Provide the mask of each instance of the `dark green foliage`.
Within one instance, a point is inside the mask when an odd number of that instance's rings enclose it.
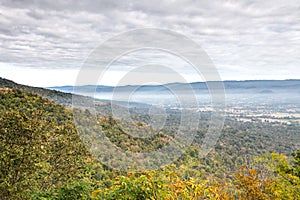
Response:
[[[54,189],[43,191],[33,191],[31,192],[31,196],[32,200],[76,200],[80,199],[85,200],[90,199],[90,195],[93,191],[93,188],[90,183],[86,182],[72,182],[72,183],[58,187]]]
[[[296,152],[291,155],[294,157],[293,168],[292,173],[296,176],[300,178],[300,150],[297,150]]]

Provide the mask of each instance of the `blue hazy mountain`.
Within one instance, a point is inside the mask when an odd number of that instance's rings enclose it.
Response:
[[[192,89],[198,101],[205,104],[211,102],[211,97],[206,82],[196,82],[194,83],[170,83],[162,85],[130,85],[113,87],[113,86],[92,85],[78,86],[62,86],[49,88],[49,89],[56,90],[63,92],[79,94],[96,98],[96,99],[109,100],[132,102],[138,102],[152,104],[173,105],[179,103],[175,93],[185,96],[192,94],[187,92],[187,88]],[[226,81],[222,82],[225,88],[224,92],[226,96],[226,100],[228,104],[244,103],[248,104],[259,103],[281,103],[285,102],[292,103],[298,103],[300,98],[300,80],[251,80],[249,81]]]
[[[118,86],[114,87],[112,86],[94,85],[76,86],[76,91],[89,92],[94,92],[96,87],[96,92],[113,92],[117,87],[119,91],[129,91],[134,88],[138,88],[140,92],[159,91],[164,91],[172,89],[180,90],[182,88],[186,88],[186,85],[190,85],[193,89],[198,90],[207,90],[207,82],[196,82],[194,83],[170,83],[162,85],[140,85],[142,86],[134,85]],[[261,92],[265,90],[271,91],[274,90],[286,89],[290,90],[291,89],[300,90],[300,80],[250,80],[248,81],[224,81],[223,83],[226,90],[232,90],[239,89],[251,91],[256,92]],[[54,87],[50,87],[48,88],[60,91],[69,92],[73,92],[75,86],[58,86]]]
[[[153,94],[151,93],[160,94],[167,94],[173,91],[184,91],[187,87],[193,89],[197,93],[203,94],[208,93],[208,88],[206,82],[198,82],[194,83],[172,83],[161,85],[138,85],[116,86],[117,87],[109,86],[96,85],[74,86],[62,86],[52,87],[48,88],[51,89],[69,93],[73,93],[75,91],[80,94],[103,93],[123,92],[134,91],[141,94]],[[225,81],[223,82],[225,90],[225,93],[243,93],[260,94],[283,93],[289,92],[296,93],[300,93],[300,80],[255,80],[253,81]]]

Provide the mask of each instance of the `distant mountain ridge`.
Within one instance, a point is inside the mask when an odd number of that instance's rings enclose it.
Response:
[[[160,99],[164,98],[165,104],[169,104],[168,102],[172,95],[169,91],[175,90],[178,92],[185,92],[186,86],[188,83],[170,83],[162,85],[131,85],[115,87],[111,86],[99,86],[91,85],[72,87],[74,86],[61,86],[46,88],[32,87],[16,83],[12,81],[2,78],[0,78],[0,88],[15,88],[25,92],[36,94],[49,99],[59,104],[63,104],[70,107],[72,104],[72,93],[75,88],[77,96],[81,98],[97,98],[97,102],[106,104],[110,104],[112,99],[114,104],[127,107],[150,107],[146,104],[157,104],[157,101],[163,101]],[[248,98],[256,97],[254,98],[260,98],[260,101],[266,100],[266,97],[280,101],[284,98],[292,98],[292,102],[297,102],[300,96],[300,80],[254,80],[252,81],[224,81],[225,94],[230,98],[226,99],[230,101],[233,99]],[[204,82],[197,82],[195,83],[190,83],[192,88],[199,94],[209,95],[206,83]],[[137,91],[136,98],[128,100],[113,98],[114,90],[116,90],[121,93],[124,92],[125,96],[132,91]],[[144,95],[142,97],[138,95]]]
[[[171,83],[160,85],[137,85],[115,86],[117,87],[111,86],[96,85],[74,86],[63,86],[49,87],[49,89],[61,91],[68,92],[72,93],[75,88],[77,92],[95,92],[95,87],[97,92],[113,92],[116,88],[120,91],[126,91],[131,90],[134,88],[138,88],[138,90],[142,92],[153,91],[161,91],[175,89],[179,90],[185,88],[186,84],[190,84],[193,89],[199,90],[207,90],[207,82],[196,82],[192,83]],[[300,80],[296,79],[294,80],[257,80],[235,81],[224,81],[223,83],[226,90],[243,89],[250,90],[258,90],[257,92],[269,91],[269,93],[273,89],[298,89],[300,92]]]

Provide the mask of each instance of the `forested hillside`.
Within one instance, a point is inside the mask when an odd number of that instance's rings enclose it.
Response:
[[[22,91],[38,95],[49,99],[57,103],[58,104],[62,104],[70,106],[72,103],[72,94],[70,93],[58,92],[60,91],[45,89],[46,88],[33,87],[15,83],[15,82],[0,77],[0,88],[13,88],[18,89]]]
[[[275,128],[270,125],[246,123],[232,121],[228,121],[224,130],[224,134],[213,151],[204,160],[198,157],[198,147],[206,129],[204,121],[193,144],[183,156],[173,164],[157,171],[131,172],[117,171],[101,164],[90,153],[79,136],[73,122],[72,111],[63,105],[59,105],[52,101],[37,95],[35,89],[14,88],[13,82],[11,86],[2,84],[0,91],[0,199],[144,199],[300,199],[300,152],[295,151],[286,137],[297,137],[298,129],[292,126],[283,126]],[[118,128],[113,117],[98,115],[98,125],[105,133],[108,138],[121,148],[136,152],[140,152],[158,148],[167,144],[172,137],[171,130],[167,128],[149,140],[138,140],[128,136]],[[139,130],[152,131],[148,127],[144,126],[144,122],[134,124]],[[272,150],[284,154],[271,153]],[[84,114],[84,110],[75,111]],[[121,123],[131,123],[125,121]],[[269,133],[273,131],[273,136]]]

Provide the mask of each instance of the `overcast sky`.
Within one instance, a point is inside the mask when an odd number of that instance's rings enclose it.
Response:
[[[189,0],[151,0],[146,1],[138,0],[134,1],[118,0],[89,0],[85,1],[59,0],[29,1],[15,0],[0,0],[0,77],[11,79],[19,83],[38,86],[73,85],[80,67],[91,52],[104,41],[123,32],[138,28],[150,27],[167,29],[184,35],[197,42],[208,55],[218,70],[222,80],[279,79],[300,79],[300,0],[235,1],[217,0],[213,1]],[[118,79],[124,75],[124,67],[120,65],[109,72],[101,83],[108,85],[114,85]],[[133,57],[127,57],[123,63],[129,66],[146,65]],[[168,61],[171,57],[161,55],[160,64],[165,65],[180,64],[180,62]],[[197,77],[185,71],[188,81],[198,81]],[[148,52],[141,57],[147,55],[151,57]]]

